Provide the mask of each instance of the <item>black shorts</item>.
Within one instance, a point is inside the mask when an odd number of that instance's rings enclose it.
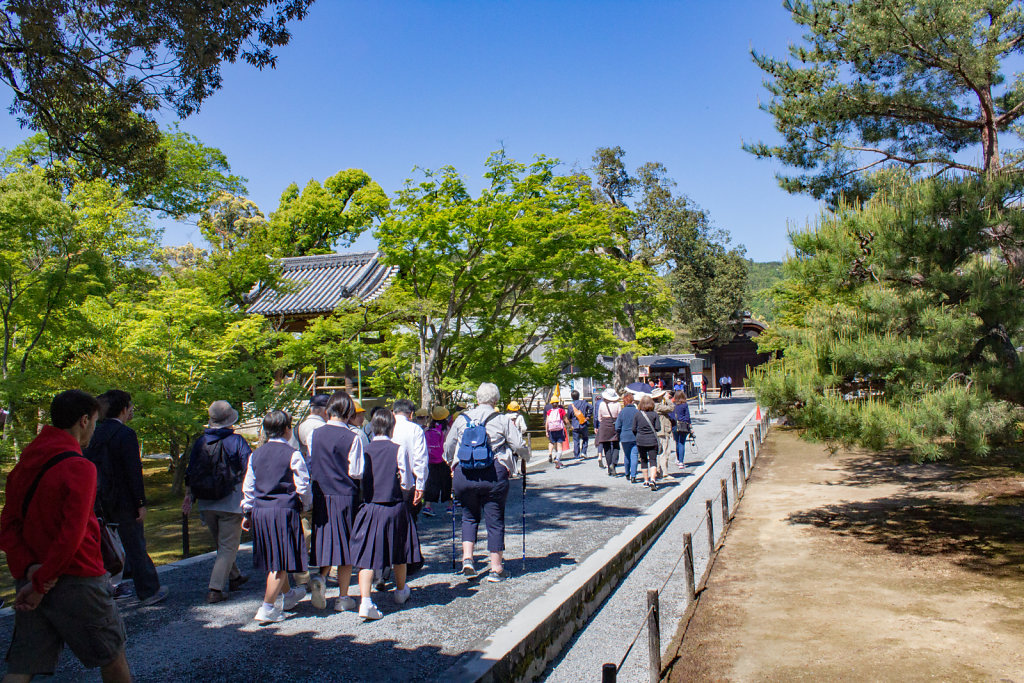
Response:
[[[8,673],[23,674],[53,674],[62,649],[65,643],[86,668],[102,667],[113,662],[124,649],[126,637],[122,618],[114,602],[108,574],[101,577],[78,577],[65,575],[61,577],[34,611],[16,611],[14,631],[7,655]],[[18,582],[19,589],[26,582]]]

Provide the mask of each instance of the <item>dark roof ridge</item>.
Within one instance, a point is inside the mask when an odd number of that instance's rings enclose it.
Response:
[[[281,258],[277,259],[283,270],[293,270],[305,267],[325,267],[341,265],[348,263],[353,263],[361,265],[369,262],[378,257],[379,251],[366,251],[364,252],[346,252]]]

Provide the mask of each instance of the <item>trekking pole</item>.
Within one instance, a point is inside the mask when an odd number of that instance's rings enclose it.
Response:
[[[525,528],[526,518],[525,509],[527,478],[527,472],[526,461],[523,459],[522,464],[522,524],[521,528],[522,532],[522,573],[525,574],[526,570],[526,533]]]
[[[456,554],[457,550],[456,541],[456,519],[458,511],[458,504],[454,496],[452,496],[453,507],[452,508],[452,570],[454,574],[457,570]]]

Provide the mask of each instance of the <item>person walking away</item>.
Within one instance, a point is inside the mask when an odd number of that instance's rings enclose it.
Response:
[[[451,498],[451,471],[444,459],[444,441],[448,431],[447,418],[449,413],[446,408],[438,406],[432,410],[430,423],[424,431],[424,435],[428,451],[428,476],[424,497],[426,501],[421,512],[428,516],[435,516],[431,503],[449,502]]]
[[[213,604],[226,600],[229,592],[237,590],[249,579],[237,568],[236,559],[242,531],[242,485],[252,451],[247,441],[233,430],[239,415],[226,400],[212,402],[208,409],[208,426],[192,445],[185,475],[186,490],[182,508],[183,514],[187,516],[194,504],[198,506],[200,518],[211,534],[216,550],[216,557],[208,583],[207,602]]]
[[[672,437],[672,425],[670,414],[674,407],[667,399],[672,393],[661,390],[657,390],[651,393],[654,404],[654,409],[658,416],[658,421],[654,423],[658,430],[659,444],[659,449],[657,457],[657,478],[660,479],[667,476],[668,470],[668,462],[670,451],[674,451],[674,445]]]
[[[288,574],[307,572],[307,549],[300,521],[300,512],[312,504],[308,470],[302,454],[290,445],[291,416],[282,410],[273,410],[263,418],[263,432],[268,441],[251,455],[243,486],[243,529],[253,531],[253,559],[255,567],[267,573],[264,599],[253,620],[262,624],[282,621],[305,594],[305,589],[300,587],[289,590]]]
[[[572,401],[570,418],[572,429],[574,455],[576,459],[582,458],[586,459],[589,446],[589,430],[593,415],[593,409],[587,400],[581,400],[579,391],[573,390],[571,393]]]
[[[406,585],[407,564],[423,562],[416,526],[402,492],[413,487],[413,474],[405,468],[407,460],[402,451],[403,447],[391,440],[395,424],[394,416],[389,410],[378,411],[371,422],[375,436],[365,453],[361,475],[363,504],[356,517],[352,541],[354,552],[354,565],[359,568],[358,579],[361,598],[359,616],[366,620],[381,619],[382,614],[371,596],[375,571],[380,572],[392,566],[395,581],[394,602],[400,605],[408,601],[412,590]]]
[[[657,465],[656,460],[660,447],[657,425],[660,419],[655,409],[653,397],[645,395],[640,398],[633,428],[636,441],[636,458],[643,474],[644,484],[648,486],[652,492],[657,490]]]
[[[332,395],[327,407],[328,423],[313,432],[310,438],[309,472],[312,483],[312,537],[310,562],[320,570],[310,578],[311,602],[316,609],[326,609],[326,580],[332,568],[337,567],[339,594],[335,602],[335,611],[353,610],[357,608],[357,602],[348,595],[350,589],[353,552],[350,543],[355,515],[359,502],[359,486],[356,482],[362,469],[363,443],[348,426],[347,421],[355,412],[353,401],[345,391],[339,391]]]
[[[415,411],[415,404],[407,399],[398,399],[393,405],[395,424],[392,440],[405,447],[406,469],[412,472],[411,488],[403,489],[414,520],[418,519],[427,482],[429,467],[429,457],[423,427],[412,419]],[[410,570],[411,574],[419,570],[419,566],[415,565]]]
[[[621,409],[619,395],[611,388],[606,388],[601,395],[601,401],[596,414],[597,424],[596,439],[599,455],[598,462],[599,466],[609,468],[613,472],[617,465],[619,445],[618,436],[615,426],[616,420]]]
[[[462,527],[463,573],[467,576],[476,576],[476,570],[473,554],[481,517],[485,519],[490,566],[487,581],[502,582],[508,575],[503,564],[505,521],[505,510],[509,488],[509,478],[518,474],[520,461],[524,469],[530,458],[531,452],[521,433],[508,415],[498,414],[495,408],[500,399],[499,389],[492,383],[482,383],[476,392],[477,406],[467,411],[454,422],[445,443],[445,459],[453,467],[453,493],[462,506]],[[474,448],[469,442],[480,436],[481,427],[484,433],[482,447]]]
[[[566,442],[569,431],[568,416],[557,400],[552,400],[548,410],[545,415],[545,429],[549,444],[549,451],[548,456],[549,462],[554,462],[556,470],[562,468],[561,457],[562,449],[561,444]]]
[[[511,401],[507,406],[507,415],[511,421],[519,430],[525,441],[526,440],[528,427],[525,419],[521,413],[521,407],[518,401]]]
[[[685,453],[686,441],[692,429],[690,413],[685,392],[680,391],[673,395],[674,410],[671,414],[676,452],[676,458],[679,469],[685,469]]]
[[[330,396],[322,393],[311,397],[309,404],[309,413],[305,419],[298,425],[297,432],[297,438],[300,445],[300,450],[308,463],[309,453],[309,439],[312,432],[321,427],[327,423],[327,406]]]
[[[105,406],[105,418],[97,424],[93,440],[84,454],[99,468],[99,482],[98,499],[107,523],[115,524],[124,548],[126,559],[125,579],[130,572],[137,598],[146,606],[159,603],[167,597],[169,589],[161,585],[155,566],[148,554],[143,523],[147,512],[140,449],[136,432],[126,425],[134,416],[134,406],[129,393],[119,390],[110,390],[98,397],[101,405]]]
[[[97,483],[97,467],[81,454],[94,432],[102,406],[90,393],[71,389],[55,396],[50,405],[50,422],[24,450],[6,479],[4,508],[0,514],[0,545],[15,583],[14,628],[6,658],[7,672],[4,681],[30,681],[34,675],[53,675],[65,644],[86,668],[99,668],[104,682],[130,683],[131,675],[125,655],[125,632],[122,618],[112,596],[101,552],[99,522],[94,512]]]
[[[622,451],[624,460],[624,474],[632,484],[637,482],[637,455],[635,429],[635,422],[637,415],[637,409],[634,403],[634,395],[627,391],[622,398],[623,406],[615,421],[615,428]],[[614,476],[617,462],[609,465],[608,470],[609,476]],[[644,479],[646,484],[647,475],[644,471]]]

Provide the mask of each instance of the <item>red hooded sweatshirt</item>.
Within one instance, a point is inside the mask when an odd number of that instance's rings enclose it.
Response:
[[[70,433],[52,426],[45,426],[40,434],[23,451],[19,461],[9,474],[6,484],[6,502],[0,517],[0,549],[4,550],[11,573],[17,579],[23,579],[32,563],[41,565],[32,578],[35,590],[43,594],[43,585],[50,580],[65,575],[96,578],[105,574],[100,547],[99,523],[93,511],[97,484],[96,467],[84,457],[67,458],[53,467],[44,474],[30,502],[24,520],[22,516],[23,499],[41,469],[54,456],[69,451],[81,454],[81,445]]]

